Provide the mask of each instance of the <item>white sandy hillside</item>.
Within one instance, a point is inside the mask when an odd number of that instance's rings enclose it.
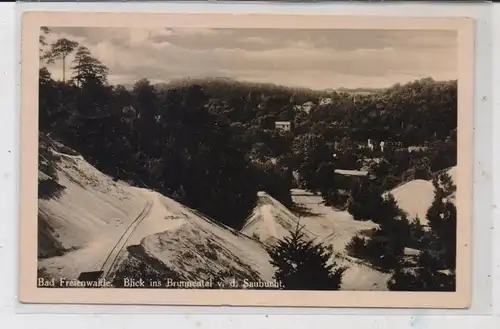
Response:
[[[338,254],[335,261],[336,261],[337,265],[348,267],[343,277],[340,290],[359,291],[388,291],[387,283],[391,276],[391,274],[381,272],[373,268],[366,263],[355,258],[340,254]]]
[[[300,189],[292,189],[292,199],[302,210],[300,217],[300,224],[304,226],[307,230],[308,235],[316,240],[332,247],[336,255],[336,261],[338,265],[347,266],[348,270],[346,271],[342,281],[341,290],[376,291],[387,290],[387,281],[391,275],[379,271],[373,268],[363,261],[350,257],[345,254],[345,245],[356,235],[377,227],[377,225],[371,221],[355,221],[347,211],[341,211],[325,205],[321,196],[314,195],[313,193]]]
[[[298,219],[289,209],[266,193],[261,191],[258,194],[257,204],[251,216],[246,221],[241,231],[248,236],[256,238],[265,244],[270,244],[290,234],[288,233],[297,227]]]
[[[426,225],[427,221],[425,217],[428,209],[434,198],[434,189],[432,182],[424,180],[413,180],[396,188],[391,191],[400,208],[407,213],[410,219],[418,216],[422,224]]]
[[[142,262],[155,269],[157,273],[164,274],[177,281],[190,281],[207,280],[215,278],[234,278],[242,284],[243,279],[271,281],[274,273],[269,257],[262,244],[235,230],[221,224],[216,223],[198,212],[162,195],[155,193],[158,202],[162,205],[162,209],[150,220],[145,220],[137,232],[136,237],[143,237],[137,245],[130,248],[132,257],[127,259],[118,273],[127,271],[127,267],[137,270]]]
[[[331,245],[336,252],[343,252],[346,245],[357,233],[375,228],[377,225],[371,221],[356,221],[347,211],[343,211],[324,205],[324,201],[322,197],[301,189],[292,189],[292,199],[298,206],[304,209],[303,213],[300,217],[300,223],[306,227],[313,235],[322,241]]]
[[[47,138],[42,138],[41,143],[45,150],[41,157],[41,163],[47,163],[53,173],[46,174],[44,169],[39,171],[39,179],[44,184],[51,184],[58,187],[60,192],[54,196],[44,198],[39,194],[39,209],[38,213],[39,235],[38,239],[39,251],[39,256],[44,257],[62,254],[70,250],[79,249],[102,236],[107,236],[109,232],[115,231],[121,227],[125,226],[141,212],[146,202],[142,196],[125,183],[116,182],[93,167],[81,156],[59,144]],[[48,156],[52,160],[45,160]]]
[[[341,287],[342,290],[387,290],[386,282],[390,276],[376,270],[356,259],[345,255],[344,250],[345,246],[358,232],[376,227],[373,222],[366,222],[354,221],[348,213],[325,206],[321,197],[300,189],[293,189],[292,198],[297,205],[302,208],[302,213],[299,217],[293,213],[282,204],[264,192],[259,192],[257,205],[253,213],[248,219],[242,231],[246,234],[258,238],[266,244],[274,244],[277,240],[289,235],[291,231],[297,227],[297,223],[302,226],[305,234],[310,238],[327,245],[331,245],[336,254],[335,261],[338,265],[349,267],[344,276]]]
[[[175,201],[150,190],[132,187],[124,183],[114,181],[89,164],[85,159],[53,141],[47,140],[45,156],[55,155],[50,163],[55,171],[43,170],[39,173],[39,179],[44,182],[48,181],[60,187],[60,194],[39,200],[40,253],[43,257],[38,261],[38,267],[44,277],[55,278],[77,279],[82,272],[103,271],[109,280],[116,271],[139,258],[143,260],[138,269],[138,277],[145,277],[144,265],[160,266],[161,274],[186,280],[211,278],[219,273],[231,273],[237,278],[272,280],[274,270],[261,243],[223,225],[217,224],[199,213]]]
[[[422,180],[413,180],[394,189],[391,192],[398,203],[399,207],[407,213],[410,218],[414,218],[418,216],[423,225],[427,224],[426,214],[428,209],[432,203],[434,198],[434,192],[435,190],[432,181]],[[456,166],[448,170],[447,172],[451,177],[454,182],[456,182]]]

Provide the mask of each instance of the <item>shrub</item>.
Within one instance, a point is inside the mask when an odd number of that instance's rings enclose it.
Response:
[[[349,197],[347,196],[342,194],[339,190],[333,188],[325,191],[321,191],[321,194],[325,202],[325,205],[335,207],[341,210],[345,210]]]
[[[373,232],[373,236],[369,238],[365,238],[358,236],[353,237],[350,242],[346,246],[346,251],[350,256],[365,260],[369,262],[374,266],[383,271],[391,270],[397,265],[399,260],[403,257],[404,250],[404,246],[397,243],[382,230],[378,229]]]
[[[362,180],[354,185],[351,191],[348,206],[348,212],[352,215],[355,220],[368,220],[373,219],[373,217],[377,212],[383,200],[381,196],[381,192],[376,184],[368,180]]]
[[[366,258],[374,265],[383,270],[391,270],[396,266],[404,254],[404,245],[397,237],[382,229],[376,231],[373,237],[367,241],[365,249],[366,249]]]
[[[393,196],[389,193],[377,207],[373,209],[373,213],[370,215],[370,219],[379,224],[379,228],[373,230],[368,238],[363,238],[357,235],[350,241],[346,247],[347,252],[352,256],[369,261],[373,265],[384,271],[392,269],[397,265],[404,255],[404,248],[410,234],[408,222],[404,214],[397,204]]]
[[[420,219],[417,217],[408,222],[408,229],[409,235],[407,243],[407,246],[411,248],[419,249],[423,247],[424,241],[427,235],[424,229],[424,227],[421,223]]]
[[[427,180],[431,179],[432,177],[431,171],[429,165],[425,164],[421,165],[419,165],[415,166],[414,171],[414,179],[418,179]]]
[[[358,235],[357,235],[352,238],[350,242],[346,244],[345,249],[345,250],[349,256],[354,257],[361,259],[364,259],[366,254],[366,240]]]
[[[266,192],[281,203],[287,206],[291,206],[293,203],[291,196],[291,190],[293,186],[293,176],[291,170],[285,167],[278,161],[275,165],[270,161],[263,163],[256,163],[255,168],[257,175],[259,189]]]
[[[435,272],[425,267],[417,267],[415,268],[397,268],[387,283],[389,290],[394,291],[456,291],[456,286],[455,282],[456,276],[454,272]]]
[[[282,239],[273,247],[269,248],[268,252],[271,258],[271,264],[277,269],[274,276],[277,281],[283,283],[284,289],[295,290],[339,290],[340,288],[343,275],[347,268],[338,266],[335,262],[330,262],[334,259],[333,251],[326,246],[320,243],[316,243],[306,237],[301,228],[297,227],[289,236]]]

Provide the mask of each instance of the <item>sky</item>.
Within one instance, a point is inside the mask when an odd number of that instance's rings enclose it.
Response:
[[[271,83],[316,89],[359,88],[381,88],[430,76],[436,80],[456,79],[458,74],[457,65],[457,31],[405,30],[311,30],[289,29],[193,29],[149,28],[54,27],[46,40],[51,42],[63,37],[73,40],[87,47],[93,55],[109,68],[109,83],[129,85],[142,78],[148,78],[152,83],[165,82],[186,78],[225,77],[243,81]],[[53,76],[59,80],[62,76],[62,63],[56,62],[48,67]]]

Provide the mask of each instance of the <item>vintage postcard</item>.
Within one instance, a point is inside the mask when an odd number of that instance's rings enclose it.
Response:
[[[468,308],[471,296],[471,243],[472,209],[474,20],[467,18],[429,18],[304,15],[157,14],[29,12],[22,17],[22,81],[20,301],[42,303],[75,303],[327,307]]]

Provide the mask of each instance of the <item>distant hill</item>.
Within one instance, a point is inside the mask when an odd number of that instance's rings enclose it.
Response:
[[[347,88],[339,88],[335,91],[339,92],[355,94],[369,94],[373,93],[382,92],[388,89],[389,88],[353,88],[355,89]]]
[[[293,87],[270,83],[253,82],[237,80],[227,77],[208,77],[206,78],[189,78],[174,80],[168,83],[158,83],[153,86],[159,90],[168,90],[174,88],[181,88],[196,84],[204,87],[213,88],[221,87],[233,89],[244,89],[250,91],[260,91],[267,92],[271,91],[281,92],[310,94],[316,97],[320,95],[321,91],[300,87]]]
[[[157,90],[168,90],[174,88],[181,88],[196,84],[203,86],[226,86],[234,88],[244,88],[252,90],[264,90],[268,92],[273,90],[286,91],[294,93],[306,93],[315,97],[320,96],[325,96],[325,94],[341,93],[358,94],[363,95],[387,91],[387,90],[399,84],[389,87],[377,88],[364,88],[366,87],[352,88],[341,87],[339,88],[315,89],[303,87],[298,87],[288,86],[266,82],[254,82],[234,79],[229,77],[188,77],[186,78],[176,79],[166,83],[155,83],[154,85]],[[131,90],[135,84],[125,83],[127,84],[122,84],[126,89]],[[434,81],[437,83],[446,83],[450,81]]]

